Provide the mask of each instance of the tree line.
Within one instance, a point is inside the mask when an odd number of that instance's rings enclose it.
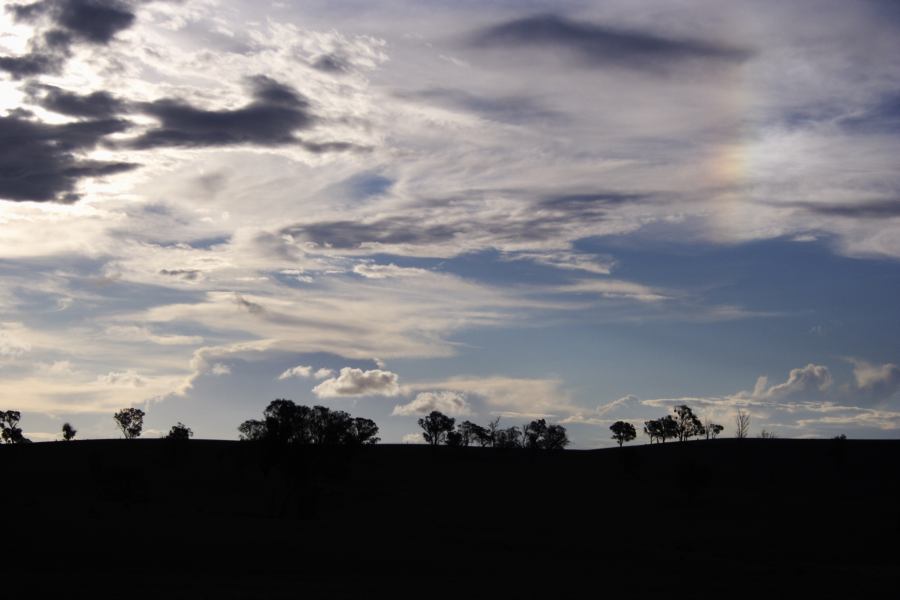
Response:
[[[691,438],[705,436],[706,439],[714,439],[724,431],[724,426],[710,421],[703,423],[688,405],[680,405],[673,408],[674,413],[657,419],[648,420],[644,422],[643,432],[649,437],[651,443],[664,443],[669,439],[685,441]],[[618,421],[609,427],[613,434],[612,438],[621,446],[625,443],[634,440],[637,435],[636,429],[633,424],[623,421]],[[749,414],[739,409],[736,419],[737,437],[742,438],[746,437],[749,430]]]
[[[467,420],[456,426],[455,419],[437,411],[433,411],[428,415],[419,419],[418,424],[423,430],[422,436],[429,445],[444,445],[462,447],[478,444],[482,447],[511,448],[562,449],[570,444],[565,428],[557,424],[547,424],[544,419],[534,420],[520,427],[513,426],[505,428],[499,428],[500,417],[490,422],[484,427]]]
[[[241,440],[307,445],[358,445],[379,443],[378,427],[373,420],[352,416],[346,412],[321,406],[305,407],[287,399],[275,399],[265,408],[262,420],[245,420],[238,428]],[[563,449],[570,444],[565,427],[539,419],[520,426],[499,427],[500,416],[483,426],[467,420],[457,425],[455,419],[436,410],[418,420],[425,442],[433,446],[442,445],[460,447],[474,446],[504,448]],[[671,414],[644,422],[643,431],[652,443],[664,443],[668,440],[686,441],[695,438],[715,439],[725,430],[724,426],[707,420],[704,424],[688,405],[678,405]],[[132,407],[119,410],[112,417],[126,439],[139,438],[143,429],[144,410]],[[0,439],[7,444],[31,443],[18,425],[21,418],[20,411],[0,411]],[[637,430],[633,424],[620,420],[611,425],[612,438],[621,446],[637,438]],[[749,437],[751,415],[739,408],[735,416],[735,437],[741,439]],[[193,430],[179,422],[171,427],[165,438],[173,440],[187,440],[193,436]],[[63,423],[61,433],[64,441],[75,439],[77,431],[70,423]],[[776,438],[774,433],[763,430],[759,436],[764,439]],[[835,439],[847,439],[844,434]]]

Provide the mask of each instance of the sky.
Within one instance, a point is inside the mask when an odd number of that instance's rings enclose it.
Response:
[[[733,436],[736,410],[751,413],[751,435],[772,431],[780,437],[898,438],[900,420],[900,7],[894,0],[454,1],[42,0],[4,4],[0,14],[0,410],[21,410],[24,434],[36,441],[57,439],[66,420],[85,438],[119,437],[111,414],[127,405],[145,409],[144,437],[157,437],[181,420],[200,438],[237,439],[237,426],[279,397],[375,419],[384,443],[421,442],[416,419],[432,410],[483,424],[517,425],[540,417],[566,426],[574,449],[611,446],[609,424],[626,419],[638,427],[683,403]]]

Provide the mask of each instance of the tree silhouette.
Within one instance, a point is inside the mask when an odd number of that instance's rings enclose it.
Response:
[[[260,441],[266,438],[266,426],[265,422],[257,420],[246,420],[238,428],[241,440],[250,441]]]
[[[750,424],[751,420],[749,414],[742,409],[738,409],[737,413],[735,417],[736,435],[737,439],[743,439],[749,437]]]
[[[724,426],[714,423],[708,420],[704,426],[707,439],[714,439],[724,430]]]
[[[652,444],[655,441],[659,443],[664,443],[668,439],[673,439],[678,437],[678,422],[670,415],[654,420],[646,421],[644,427],[644,431],[650,438]]]
[[[77,432],[70,423],[67,422],[62,425],[62,433],[64,441],[71,441],[76,436]]]
[[[523,427],[522,446],[528,448],[555,450],[562,449],[569,444],[565,428],[560,425],[548,425],[544,419],[540,419],[532,421]]]
[[[675,414],[674,420],[677,426],[677,436],[680,441],[684,441],[692,437],[706,434],[704,427],[700,420],[687,405],[679,405],[674,408]]]
[[[504,429],[497,429],[494,433],[493,447],[500,448],[520,448],[523,446],[522,437],[522,433],[518,427],[511,427]]]
[[[482,446],[488,445],[488,430],[485,428],[469,421],[465,421],[458,426],[458,431],[461,437],[461,446],[468,446],[477,442]]]
[[[123,409],[115,413],[113,418],[126,439],[132,439],[140,436],[143,424],[144,411],[133,407]]]
[[[626,442],[634,440],[636,437],[636,431],[634,426],[630,423],[622,421],[618,421],[609,427],[613,434],[612,438],[615,439],[620,447]]]
[[[423,436],[428,443],[432,445],[439,445],[447,442],[448,434],[454,430],[455,423],[455,419],[449,417],[438,411],[433,411],[425,417],[418,419],[418,424],[423,430]]]
[[[241,440],[264,441],[279,444],[352,445],[379,443],[377,424],[369,418],[353,418],[349,413],[342,411],[335,411],[323,406],[307,407],[286,399],[276,399],[269,404],[264,411],[264,420],[246,420],[238,428]]]
[[[177,424],[172,426],[166,438],[172,440],[189,440],[193,435],[193,431],[182,423],[178,422]]]
[[[24,437],[22,431],[18,426],[21,416],[20,411],[0,411],[0,436],[5,443],[9,444],[26,443],[31,441]]]

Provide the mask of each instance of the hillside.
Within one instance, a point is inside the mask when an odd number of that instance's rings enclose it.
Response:
[[[900,441],[754,440],[701,441],[594,451],[533,452],[518,450],[383,445],[353,449],[307,447],[284,452],[256,444],[220,441],[106,440],[1,447],[6,581],[32,591],[64,585],[148,597],[295,597],[299,589],[333,597],[351,597],[380,590],[396,595],[477,596],[489,588],[506,590],[501,596],[566,595],[580,584],[641,594],[694,590],[847,589],[892,584],[900,573]]]

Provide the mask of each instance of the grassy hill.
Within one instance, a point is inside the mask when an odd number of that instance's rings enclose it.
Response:
[[[118,591],[131,597],[297,597],[300,592],[327,597],[356,597],[381,591],[391,596],[484,597],[583,597],[577,589],[634,594],[776,592],[792,589],[854,592],[895,583],[900,572],[900,441],[777,440],[708,440],[592,451],[536,451],[384,445],[352,449],[309,447],[288,450],[227,441],[105,440],[0,447],[3,489],[0,499],[6,555],[0,569],[6,581],[27,591]]]

